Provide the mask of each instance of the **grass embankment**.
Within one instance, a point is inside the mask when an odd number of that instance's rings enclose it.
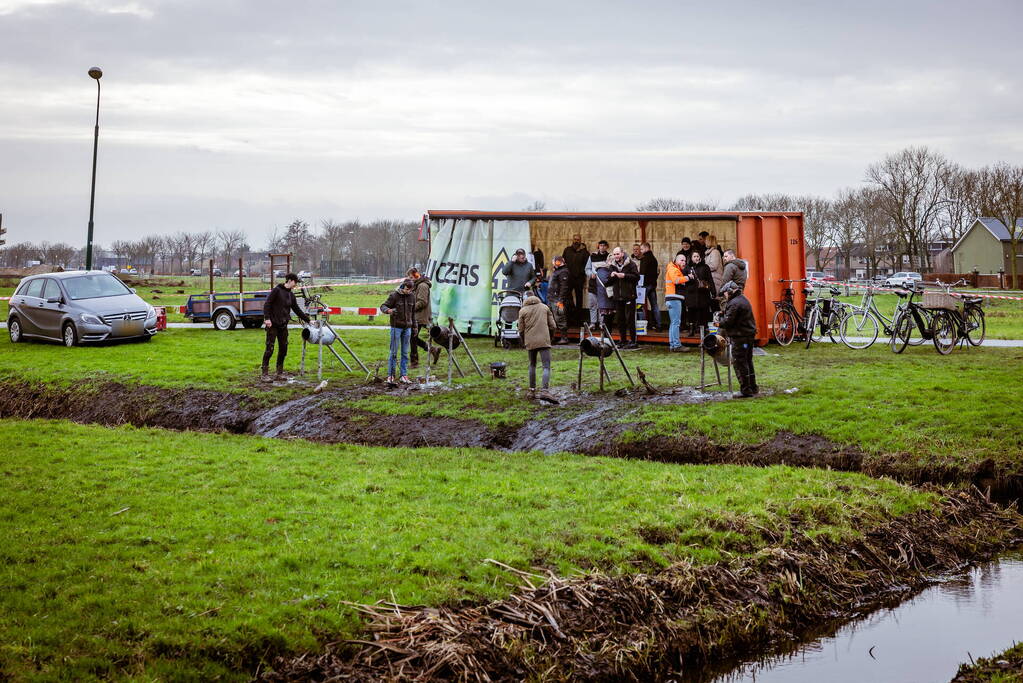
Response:
[[[1023,643],[1019,643],[1004,652],[985,658],[980,658],[974,663],[969,665],[963,664],[951,683],[1023,683]]]
[[[483,560],[490,558],[521,569],[541,564],[564,576],[585,568],[614,574],[656,569],[681,558],[703,563],[755,552],[775,539],[802,536],[848,539],[890,518],[932,506],[934,496],[859,475],[787,468],[683,467],[635,461],[445,449],[402,450],[320,445],[246,437],[10,420],[0,423],[0,440],[11,445],[2,465],[0,531],[0,673],[16,677],[82,677],[118,675],[185,678],[252,671],[260,660],[358,633],[357,613],[342,601],[441,604],[501,597],[511,591],[511,577]]]
[[[607,420],[627,413],[632,441],[679,434],[704,435],[719,443],[753,443],[770,439],[780,431],[820,435],[839,444],[856,446],[868,453],[904,452],[931,464],[1016,460],[1023,451],[1023,432],[1012,393],[1023,377],[1023,349],[960,348],[947,357],[938,355],[931,346],[911,347],[898,356],[881,346],[858,352],[839,345],[819,344],[811,348],[767,346],[768,355],[755,358],[760,386],[775,393],[753,401],[727,401],[685,406],[646,404],[638,400]],[[24,380],[63,384],[109,380],[158,386],[215,389],[282,400],[310,390],[309,384],[269,388],[255,382],[263,338],[261,331],[168,330],[149,344],[124,344],[68,349],[48,343],[0,344],[0,380]],[[484,370],[492,360],[508,361],[508,380],[498,381],[473,375],[455,380],[458,391],[419,392],[413,395],[383,390],[343,401],[347,407],[376,413],[473,419],[491,427],[518,427],[535,415],[566,415],[600,401],[593,360],[587,360],[583,400],[560,408],[544,408],[523,399],[522,388],[528,385],[525,352],[495,350],[489,339],[469,340]],[[624,354],[631,370],[640,365],[656,386],[693,385],[699,382],[699,354],[669,354],[661,347]],[[371,368],[382,362],[381,375],[386,374],[387,336],[378,330],[352,331],[343,336]],[[553,353],[553,385],[566,389],[576,379],[577,353],[574,347],[556,347]],[[347,373],[328,355],[327,374],[333,388],[357,387],[366,379],[363,373]],[[297,329],[293,330],[288,369],[298,367],[301,345]],[[626,385],[620,368],[612,361],[613,388]],[[468,358],[459,355],[463,368],[469,369]],[[438,373],[447,377],[444,360]]]

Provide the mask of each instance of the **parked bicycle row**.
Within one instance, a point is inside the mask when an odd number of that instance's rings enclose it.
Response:
[[[773,302],[776,309],[772,326],[774,339],[784,347],[799,339],[808,347],[826,336],[833,342],[840,341],[851,349],[866,349],[873,345],[883,332],[893,353],[900,353],[909,345],[918,345],[931,341],[938,352],[947,356],[957,345],[968,344],[979,346],[985,338],[986,326],[981,297],[964,297],[952,294],[952,288],[966,284],[965,279],[949,285],[938,284],[938,289],[924,289],[923,283],[895,289],[866,287],[858,304],[839,300],[842,290],[832,283],[804,279],[779,281],[791,285],[784,289],[784,300]],[[874,296],[879,290],[896,294],[900,298],[889,318],[879,309]],[[804,283],[805,306],[800,312],[795,305],[794,283]],[[923,299],[915,300],[919,294]]]

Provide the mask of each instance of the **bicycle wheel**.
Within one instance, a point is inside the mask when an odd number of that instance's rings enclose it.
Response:
[[[810,312],[805,322],[806,326],[806,336],[805,347],[808,349],[813,341],[819,341],[821,337],[818,322],[819,321],[820,309],[815,306]]]
[[[842,320],[839,332],[843,343],[851,349],[865,349],[870,347],[877,339],[880,329],[879,323],[872,313],[865,309],[855,308],[850,310]]]
[[[944,310],[938,310],[933,315],[930,328],[932,340],[936,350],[943,355],[947,355],[952,352],[957,341],[957,332],[956,323],[951,313]]]
[[[893,332],[890,341],[890,346],[892,351],[897,354],[903,353],[908,343],[914,324],[911,316],[905,312],[898,312],[892,326]]]
[[[986,326],[984,313],[982,309],[974,307],[969,307],[965,313],[965,331],[966,337],[969,343],[974,346],[979,346],[983,343],[986,333]]]
[[[794,315],[790,310],[784,309],[780,309],[776,311],[773,320],[773,332],[774,338],[781,346],[788,346],[793,340],[795,336],[797,323]]]

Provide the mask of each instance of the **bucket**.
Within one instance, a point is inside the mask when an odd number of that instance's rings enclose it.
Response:
[[[636,320],[636,331],[637,335],[647,335],[648,320]]]
[[[335,333],[329,327],[321,327],[318,323],[314,323],[302,329],[302,339],[308,343],[330,345],[335,341],[336,337]]]

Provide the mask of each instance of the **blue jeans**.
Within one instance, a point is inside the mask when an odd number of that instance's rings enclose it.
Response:
[[[651,311],[651,315],[654,323],[659,329],[661,325],[660,309],[658,304],[656,288],[651,287],[646,289],[646,301],[649,305]]]
[[[406,376],[408,368],[409,350],[411,335],[411,328],[396,328],[392,327],[390,330],[390,352],[388,370],[388,376],[394,377],[397,363],[397,357],[400,349],[400,376]]]
[[[680,326],[683,302],[678,299],[666,299],[666,303],[669,314],[670,323],[668,331],[669,333],[669,347],[673,349],[681,346],[680,339]]]

